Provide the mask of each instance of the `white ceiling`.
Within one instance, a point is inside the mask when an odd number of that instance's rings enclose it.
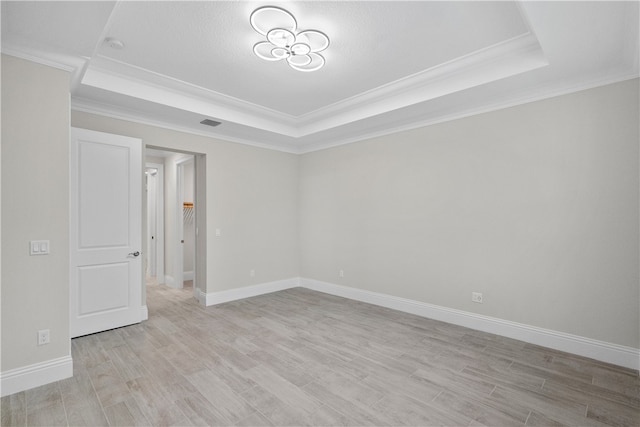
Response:
[[[547,2],[323,1],[295,2],[273,1],[135,1],[105,2],[83,1],[59,2],[2,1],[2,52],[72,71],[72,108],[290,152],[301,153],[517,104],[638,76],[639,2]],[[252,46],[263,39],[249,24],[250,12],[263,5],[282,6],[296,17],[300,29],[317,29],[327,34],[332,42],[324,53],[327,63],[323,69],[306,74],[292,69],[283,62],[267,62],[253,55]],[[112,49],[104,39],[114,37],[125,43],[123,50]],[[198,123],[208,117],[223,123],[214,129]]]

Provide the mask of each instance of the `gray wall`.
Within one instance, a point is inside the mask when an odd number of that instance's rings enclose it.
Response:
[[[298,186],[298,159],[296,155],[258,148],[86,113],[73,111],[71,115],[71,126],[141,138],[144,144],[190,152],[206,154],[207,181],[206,186],[207,210],[207,285],[205,291],[209,293],[260,283],[265,283],[299,276],[299,256],[297,224]],[[215,228],[221,229],[221,237],[215,237]],[[255,277],[250,277],[249,272],[255,269]],[[172,220],[165,216],[165,221]]]
[[[146,144],[206,154],[207,184],[207,293],[300,276],[408,298],[639,348],[638,80],[634,80],[327,150],[297,156],[80,112],[72,113],[70,125],[141,138]],[[2,372],[69,355],[68,316],[68,196],[69,81],[67,72],[2,55],[2,156],[1,160],[2,250]],[[29,257],[28,240],[50,239],[51,256]],[[36,347],[36,330],[51,329],[51,345]],[[472,290],[484,293],[484,305],[469,302]],[[338,269],[345,270],[345,278],[338,278]]]
[[[69,73],[6,55],[2,55],[2,162],[1,166],[2,182],[2,269],[1,284],[2,372],[12,369],[70,355],[68,290],[69,274],[69,197]],[[50,255],[29,256],[29,240],[50,240]],[[51,344],[37,346],[37,331],[41,329],[50,329]]]
[[[639,233],[638,194],[639,190],[638,79],[304,155],[300,165],[300,206],[301,276],[472,312],[637,348],[639,344]],[[483,305],[470,302],[473,290],[484,293]]]

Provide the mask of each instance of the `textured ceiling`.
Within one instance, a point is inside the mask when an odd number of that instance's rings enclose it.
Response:
[[[489,110],[606,83],[638,76],[638,2],[474,2],[390,1],[240,2],[236,1],[54,2],[2,2],[2,52],[67,69],[72,72],[72,108],[119,117],[291,152],[304,152]],[[249,25],[250,12],[263,5],[283,6],[297,18],[299,29],[317,29],[329,35],[332,44],[323,53],[328,63],[320,70],[306,74],[292,69],[283,62],[266,62],[253,55],[252,46],[262,38]],[[116,50],[103,41],[109,36],[124,41],[125,49]],[[216,128],[205,128],[198,122],[207,117],[223,122]]]

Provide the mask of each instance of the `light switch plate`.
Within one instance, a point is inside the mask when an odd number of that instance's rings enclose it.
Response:
[[[46,255],[50,253],[50,240],[37,240],[35,241],[31,241],[29,246],[30,250],[30,255]]]

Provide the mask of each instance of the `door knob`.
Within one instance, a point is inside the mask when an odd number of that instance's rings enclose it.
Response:
[[[140,253],[139,251],[137,251],[127,254],[130,256],[137,257],[141,254]]]

